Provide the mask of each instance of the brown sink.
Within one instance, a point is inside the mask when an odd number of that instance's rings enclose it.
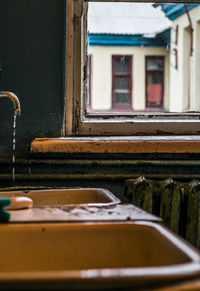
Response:
[[[31,198],[33,201],[33,207],[46,206],[56,206],[71,205],[84,204],[96,206],[96,205],[100,206],[107,205],[112,205],[120,203],[120,200],[108,190],[97,188],[74,188],[70,189],[69,188],[65,189],[58,189],[38,190],[22,191],[24,190],[18,191],[0,191],[0,197],[8,197],[25,196]]]
[[[154,286],[184,279],[195,277],[200,275],[200,257],[197,251],[173,234],[162,225],[150,222],[100,222],[94,223],[48,223],[34,224],[30,223],[22,224],[1,224],[0,231],[0,255],[1,259],[0,268],[0,288],[21,289],[50,287],[55,290],[67,288],[78,289],[84,288],[88,289],[109,288],[120,288],[124,289],[138,287],[140,291],[144,286]]]

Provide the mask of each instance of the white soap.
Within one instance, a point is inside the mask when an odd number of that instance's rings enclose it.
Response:
[[[4,208],[7,210],[15,210],[31,208],[33,206],[33,202],[32,199],[31,199],[27,197],[19,196],[21,197],[10,197],[11,201],[11,204],[8,206]]]

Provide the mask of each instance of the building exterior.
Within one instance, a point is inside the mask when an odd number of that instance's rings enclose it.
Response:
[[[170,111],[178,112],[191,111],[199,111],[200,109],[200,59],[200,6],[197,4],[161,4],[162,8],[166,15],[172,22],[170,47],[170,86],[169,90],[170,96],[169,101]]]
[[[94,3],[89,6],[88,31],[89,47],[88,47],[90,75],[89,98],[90,109],[94,110],[113,111],[150,111],[173,112],[200,111],[200,98],[199,94],[200,90],[200,46],[200,6],[197,4],[164,4],[154,5],[146,3],[132,3],[125,7],[126,3]]]
[[[90,3],[88,13],[88,48],[89,62],[88,66],[89,70],[89,104],[91,110],[99,111],[169,111],[169,46],[171,21],[166,17],[160,7],[153,7],[152,4],[144,3]]]

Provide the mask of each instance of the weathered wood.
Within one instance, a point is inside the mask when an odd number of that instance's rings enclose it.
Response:
[[[72,77],[74,70],[73,66],[74,62],[74,53],[73,55],[74,50],[73,46],[74,40],[74,22],[73,24],[74,18],[74,1],[67,1],[66,12],[67,12],[66,25],[66,39],[67,43],[66,50],[65,71],[66,76],[65,83],[65,134],[69,134],[68,135],[72,134],[73,118],[72,119],[73,105],[73,98],[74,82],[72,81]]]

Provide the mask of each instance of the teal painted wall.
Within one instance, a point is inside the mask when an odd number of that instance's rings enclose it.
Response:
[[[21,103],[22,115],[17,120],[16,153],[17,157],[26,157],[28,153],[31,140],[37,137],[57,137],[61,135],[63,119],[64,97],[64,64],[65,42],[65,0],[0,0],[0,60],[3,70],[0,83],[0,91],[13,91],[19,98]],[[0,98],[0,157],[10,157],[12,150],[13,104],[8,98]]]

